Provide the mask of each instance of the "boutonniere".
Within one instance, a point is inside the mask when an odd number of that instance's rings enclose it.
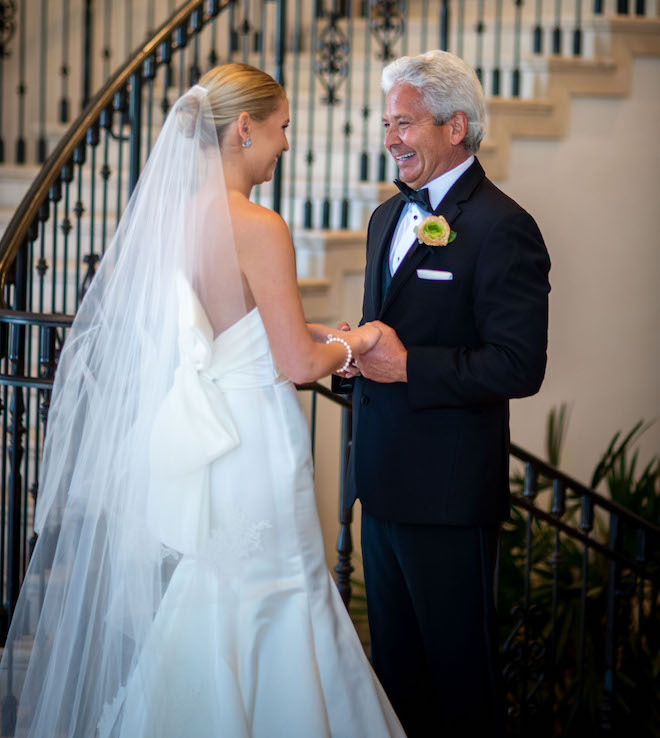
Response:
[[[431,215],[422,220],[414,229],[415,234],[420,244],[425,244],[429,246],[445,246],[453,241],[457,235],[455,231],[451,230],[449,225],[444,216],[437,216]]]

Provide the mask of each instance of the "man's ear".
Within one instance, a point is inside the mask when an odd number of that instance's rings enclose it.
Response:
[[[448,121],[450,129],[450,142],[454,145],[460,145],[466,136],[468,131],[468,120],[466,114],[462,111],[456,111]]]

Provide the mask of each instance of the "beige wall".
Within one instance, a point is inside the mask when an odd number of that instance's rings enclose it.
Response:
[[[548,371],[544,384],[537,397],[512,402],[512,439],[537,454],[543,451],[544,418],[549,409],[565,400],[573,405],[562,468],[587,483],[596,461],[617,429],[629,430],[638,419],[659,419],[645,434],[641,443],[644,460],[660,450],[660,221],[660,58],[639,58],[634,61],[632,93],[628,99],[573,98],[568,135],[562,141],[515,141],[511,148],[509,177],[497,184],[533,214],[542,230],[552,261]]]

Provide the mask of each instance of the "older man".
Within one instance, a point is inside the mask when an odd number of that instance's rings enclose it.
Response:
[[[533,217],[489,182],[475,156],[486,127],[483,91],[472,69],[448,52],[434,51],[417,57],[397,59],[383,70],[385,146],[398,165],[401,192],[376,209],[369,224],[362,322],[379,321],[383,339],[343,379],[360,373],[353,386],[354,427],[348,489],[362,502],[362,546],[373,664],[409,736],[497,736],[503,730],[492,584],[500,522],[508,517],[509,398],[533,395],[541,386],[546,362],[549,257]]]

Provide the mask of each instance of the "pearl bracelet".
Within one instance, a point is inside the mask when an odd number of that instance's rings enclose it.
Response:
[[[335,371],[340,372],[344,372],[348,369],[352,362],[353,356],[351,349],[348,343],[343,339],[337,336],[329,334],[326,341],[326,345],[335,342],[342,343],[345,348],[347,353],[347,357],[345,362],[340,368]]]

